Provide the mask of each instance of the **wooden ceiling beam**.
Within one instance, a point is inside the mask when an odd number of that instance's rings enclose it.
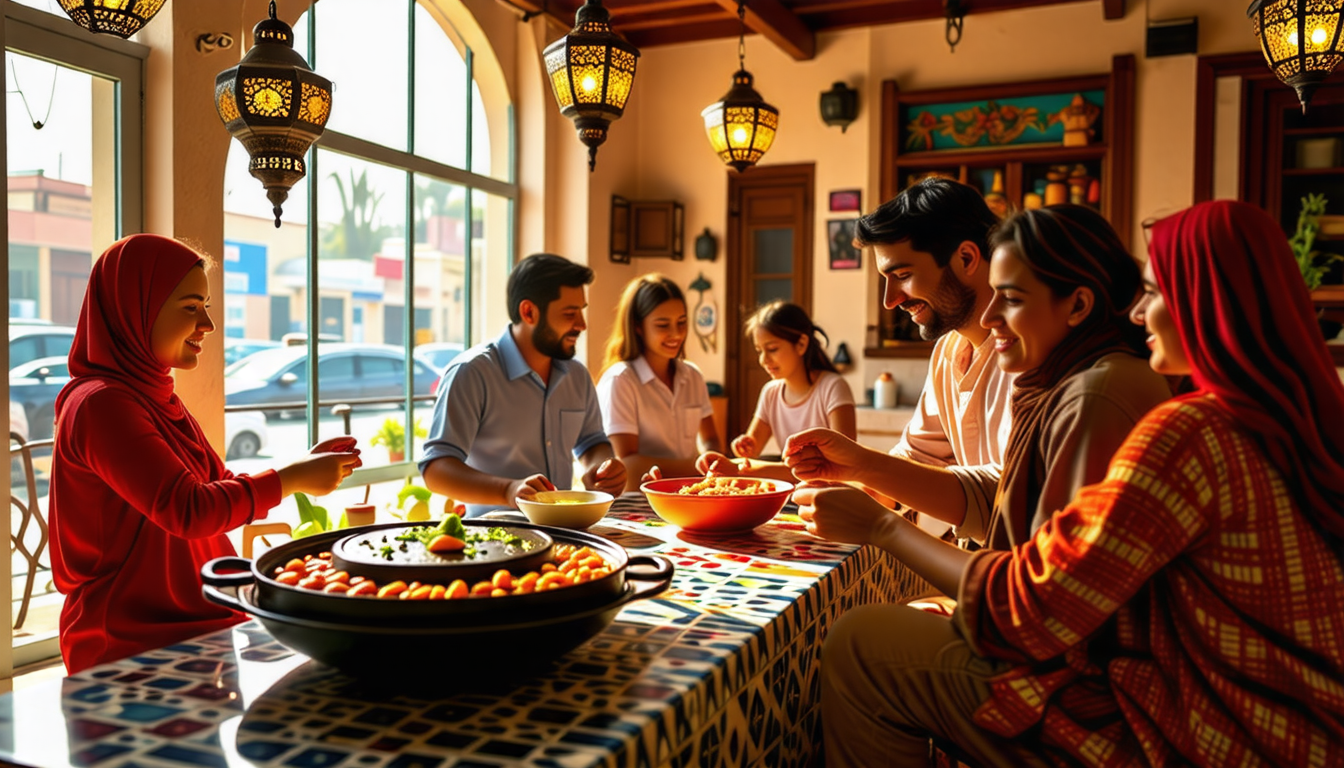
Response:
[[[746,26],[765,37],[797,61],[810,60],[815,56],[816,45],[815,34],[790,10],[781,4],[779,0],[753,0],[746,6]],[[721,7],[737,15],[738,0],[716,0]]]

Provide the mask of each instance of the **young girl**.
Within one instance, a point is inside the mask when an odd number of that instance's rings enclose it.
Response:
[[[754,461],[773,435],[781,448],[791,435],[813,428],[829,428],[852,440],[856,438],[855,402],[848,384],[836,371],[818,337],[826,337],[802,308],[792,303],[777,300],[759,308],[746,322],[746,335],[751,338],[761,366],[771,377],[760,393],[755,414],[746,433],[735,438],[731,444],[732,452],[742,460],[733,463],[721,454],[710,452],[702,455],[696,466],[702,472],[720,474],[742,473],[793,480],[792,474],[782,464]]]
[[[1253,205],[1220,201],[1195,206],[1157,223],[1135,320],[1145,325],[1152,369],[1166,375],[1192,374],[1197,390],[1152,409],[1126,438],[1102,482],[1086,487],[1027,540],[1008,551],[921,548],[912,525],[850,488],[809,488],[794,494],[810,530],[828,539],[882,547],[943,591],[961,598],[952,620],[904,606],[866,606],[843,615],[825,640],[820,687],[828,766],[925,765],[930,735],[953,742],[977,765],[1252,765],[1331,766],[1344,764],[1344,554],[1344,388],[1331,361],[1303,280],[1278,223]]]
[[[676,477],[694,475],[696,457],[703,451],[720,451],[719,438],[714,424],[707,387],[699,368],[683,359],[688,329],[687,307],[680,289],[673,281],[659,274],[646,274],[628,284],[618,305],[616,324],[607,347],[604,371],[597,388],[605,429],[617,457],[627,465],[628,490],[638,489],[640,477],[656,463],[665,475]]]
[[[196,368],[204,336],[214,330],[204,258],[169,237],[132,235],[112,245],[93,266],[69,359],[71,379],[56,399],[56,432],[51,474],[50,517],[53,574],[58,589],[67,596],[61,615],[61,650],[69,673],[230,626],[247,617],[207,602],[201,595],[200,567],[211,558],[235,554],[224,532],[265,516],[284,496],[298,491],[319,496],[330,492],[361,463],[352,437],[320,443],[309,456],[280,470],[239,477],[230,473],[176,393],[170,370]]]

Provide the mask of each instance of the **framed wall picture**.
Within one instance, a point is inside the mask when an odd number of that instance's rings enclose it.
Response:
[[[631,213],[630,202],[621,196],[613,195],[611,206],[610,250],[609,255],[611,261],[619,263],[630,263],[631,257],[631,239],[630,235]]]
[[[844,219],[842,220],[829,220],[827,224],[830,268],[834,270],[845,269],[859,269],[861,265],[861,251],[853,245],[855,231],[856,219]]]
[[[857,189],[833,191],[829,193],[829,212],[859,212],[861,208],[861,190]]]

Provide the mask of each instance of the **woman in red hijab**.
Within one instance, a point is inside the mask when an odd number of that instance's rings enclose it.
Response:
[[[94,665],[224,628],[246,617],[206,601],[201,595],[200,566],[214,557],[235,554],[225,532],[262,517],[286,495],[297,492],[328,494],[361,463],[352,438],[339,438],[316,446],[308,457],[282,469],[237,477],[228,471],[176,394],[170,368],[195,368],[203,339],[215,326],[209,314],[209,289],[203,256],[173,239],[154,235],[132,235],[112,245],[93,266],[69,361],[71,380],[56,399],[56,431],[50,487],[53,574],[57,588],[67,596],[61,616],[61,649],[71,675]]]
[[[1143,299],[1132,314],[1147,329],[1153,369],[1167,375],[1191,375],[1198,390],[1158,406],[1138,424],[1112,461],[1104,481],[1085,488],[1026,542],[1006,551],[917,548],[917,531],[902,518],[844,500],[861,491],[835,488],[805,489],[795,495],[812,530],[826,538],[881,546],[960,602],[951,619],[901,606],[871,606],[850,611],[832,628],[823,649],[822,705],[828,766],[925,765],[930,737],[952,743],[979,765],[1212,766],[1344,766],[1344,429],[1344,393],[1285,237],[1268,214],[1243,202],[1202,203],[1155,225]]]

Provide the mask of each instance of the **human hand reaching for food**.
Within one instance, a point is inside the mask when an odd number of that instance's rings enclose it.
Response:
[[[741,467],[730,458],[719,452],[709,451],[701,455],[696,462],[696,470],[705,476],[738,476],[742,471],[750,466],[748,459],[743,459]]]
[[[760,447],[757,443],[756,439],[749,434],[742,434],[732,440],[731,445],[731,449],[736,456],[744,458],[753,458],[759,455]]]
[[[821,428],[814,428],[793,435],[786,442],[783,453],[783,462],[799,480],[841,481],[858,480],[865,456],[870,451],[837,431]]]
[[[314,447],[314,451],[303,458],[277,471],[281,483],[282,495],[286,496],[298,492],[316,496],[325,495],[335,490],[346,477],[362,464],[358,451],[353,449],[353,438],[349,450],[333,452],[318,452],[317,448],[323,447],[324,443]]]
[[[627,472],[624,464],[619,458],[608,458],[596,467],[589,469],[582,477],[583,486],[588,489],[606,492],[618,497],[624,490]]]
[[[874,499],[862,491],[840,483],[809,481],[799,485],[791,499],[798,505],[800,518],[806,523],[807,532],[819,537],[833,541],[860,545],[872,543],[880,537],[882,529],[897,517],[891,510],[883,507]]]
[[[516,502],[518,498],[529,500],[533,499],[539,492],[556,490],[554,484],[545,476],[541,474],[535,474],[510,483],[507,494],[507,502],[510,506],[517,507]]]

